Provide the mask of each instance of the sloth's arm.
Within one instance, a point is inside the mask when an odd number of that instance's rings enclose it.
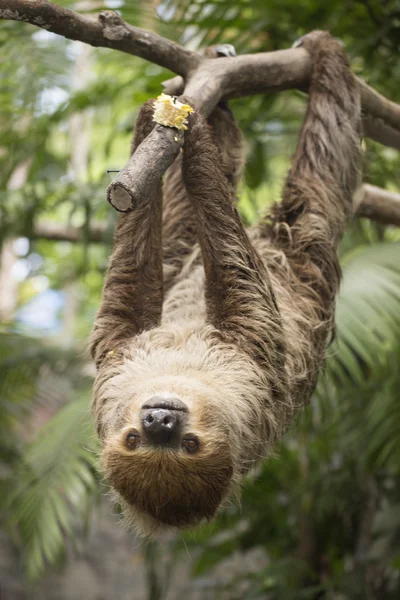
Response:
[[[116,351],[125,342],[142,331],[157,326],[161,319],[163,294],[162,257],[162,192],[161,182],[149,190],[149,196],[140,200],[132,212],[121,214],[116,229],[114,245],[105,280],[100,309],[97,315],[91,338],[91,352],[98,368],[107,355]],[[146,103],[139,113],[132,147],[133,151],[150,132],[153,126],[152,119],[153,110],[151,103]]]
[[[283,292],[282,296],[287,304],[287,330],[296,332],[287,341],[288,362],[294,400],[300,404],[308,400],[316,383],[319,368],[324,358],[328,336],[334,331],[334,307],[340,279],[340,268],[337,253],[338,244],[346,223],[352,212],[352,197],[358,183],[361,153],[360,140],[360,94],[358,84],[350,71],[347,59],[340,44],[327,33],[315,31],[303,38],[303,45],[313,58],[307,113],[299,138],[291,169],[288,175],[281,203],[274,208],[269,222],[259,224],[260,237],[266,236],[267,242],[260,243],[260,252]]]
[[[183,177],[191,201],[196,212],[198,236],[205,269],[207,318],[221,333],[224,340],[237,345],[268,371],[274,371],[274,380],[280,375],[283,383],[284,347],[281,320],[267,270],[248,237],[234,203],[234,199],[221,167],[221,159],[217,148],[213,142],[210,129],[205,120],[196,112],[189,118],[189,129],[185,134],[183,161]]]
[[[175,277],[179,274],[185,259],[192,251],[194,245],[197,241],[197,229],[196,216],[193,205],[188,196],[182,177],[182,157],[180,154],[166,174],[163,190],[164,196],[163,223],[164,271],[164,289],[166,294],[173,283]],[[213,139],[220,152],[219,160],[225,176],[231,189],[235,190],[242,170],[244,153],[243,144],[241,133],[229,109],[226,105],[222,108],[217,106],[207,120],[212,129]]]
[[[162,238],[163,252],[164,294],[166,294],[180,271],[184,260],[191,251],[197,239],[195,217],[193,207],[188,198],[182,178],[182,166],[181,155],[178,156],[166,173],[163,184]],[[153,120],[154,106],[154,100],[150,99],[144,104],[140,112],[140,116],[137,121],[131,146],[131,155],[137,148],[151,132],[155,125]]]
[[[360,94],[358,84],[350,70],[346,56],[339,42],[326,32],[315,31],[303,38],[302,44],[313,58],[313,67],[310,85],[307,113],[298,142],[291,169],[287,178],[282,201],[276,208],[272,217],[273,230],[271,239],[275,245],[284,250],[295,273],[303,285],[302,293],[309,294],[319,312],[321,320],[331,320],[331,311],[339,283],[340,273],[336,251],[337,246],[347,221],[352,212],[352,197],[358,183],[361,153],[360,138]]]
[[[192,251],[197,239],[196,215],[192,204],[189,199],[182,177],[182,157],[180,154],[167,171],[163,184],[163,204],[162,227],[164,284],[164,293],[166,294],[174,282],[176,276],[180,273],[184,260]],[[241,133],[229,108],[216,107],[209,118],[209,122],[212,127],[213,138],[221,153],[220,162],[231,189],[235,190],[242,170],[244,153]],[[136,124],[134,136],[131,146],[131,154],[133,154],[142,141],[149,135],[155,125],[153,120],[154,100],[149,100],[143,106]]]

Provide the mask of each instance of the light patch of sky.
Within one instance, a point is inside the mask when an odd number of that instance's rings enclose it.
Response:
[[[254,130],[259,134],[282,134],[284,130],[284,126],[282,121],[278,119],[271,119],[270,121],[264,122],[255,122],[253,125]]]
[[[76,41],[71,41],[67,46],[66,50],[67,58],[72,61],[75,61],[77,58],[81,53],[83,49],[84,45],[82,42]]]
[[[57,86],[45,89],[39,94],[37,101],[37,110],[38,114],[51,114],[55,112],[62,104],[68,100],[69,96],[68,92],[61,88]]]
[[[33,332],[36,331],[42,334],[56,334],[61,328],[61,322],[59,314],[64,304],[64,296],[62,292],[48,289],[36,295],[33,299],[18,310],[16,314],[16,320]]]
[[[278,120],[270,120],[265,124],[264,131],[268,133],[279,134],[283,133],[284,127],[282,121]]]
[[[182,39],[182,43],[186,43],[193,38],[198,31],[198,27],[194,25],[191,25],[186,27],[183,33]]]
[[[25,280],[29,274],[30,268],[29,262],[25,259],[19,259],[13,265],[10,273],[12,278],[17,281],[21,282]]]
[[[27,255],[29,251],[30,245],[29,239],[25,237],[21,237],[16,239],[13,243],[13,250],[16,255],[21,257]]]
[[[15,281],[20,282],[24,281],[30,274],[35,272],[42,266],[43,262],[43,258],[37,253],[33,253],[24,258],[17,259],[11,269],[11,276]],[[16,254],[22,256],[17,251]],[[21,244],[20,250],[23,249]]]
[[[32,37],[36,42],[42,43],[46,43],[52,42],[58,39],[59,39],[59,35],[56,34],[43,29],[40,29],[33,34]]]
[[[44,275],[38,275],[29,278],[31,286],[37,293],[34,298],[17,310],[16,315],[16,320],[29,329],[37,332],[53,334],[59,330],[61,326],[58,314],[64,303],[63,293],[49,289],[49,279]],[[31,253],[25,258],[18,259],[14,264],[11,270],[10,276],[17,282],[21,282],[27,279],[31,273],[37,271],[43,263],[43,258],[37,253]],[[30,244],[28,238],[20,237],[13,242],[13,249],[16,255],[22,257],[28,255]]]
[[[194,25],[190,25],[185,28],[182,38],[182,42],[188,49],[193,50],[197,50],[201,44],[203,40],[204,32],[199,30],[198,26]],[[215,9],[215,5],[213,3],[209,4],[204,3],[202,7],[201,12],[201,19],[211,15]],[[189,21],[193,12],[189,5],[187,13],[185,16]],[[194,10],[198,5],[193,5]]]
[[[156,8],[156,12],[159,17],[166,22],[170,21],[174,16],[176,11],[176,7],[172,5],[170,5],[166,2],[161,2]]]
[[[44,47],[48,46],[54,42],[59,44],[61,41],[60,35],[48,31],[43,29],[41,29],[33,34],[33,38],[40,46]],[[66,55],[69,60],[74,61],[79,54],[81,50],[80,49],[81,42],[71,41],[66,45]],[[64,42],[66,40],[62,40]]]
[[[105,0],[105,2],[104,3],[107,8],[114,9],[120,8],[124,4],[123,0]]]
[[[198,28],[197,26],[192,25],[186,27],[182,37],[182,42],[187,49],[195,51],[197,50],[202,42],[203,34]]]
[[[41,255],[37,253],[31,253],[27,258],[27,259],[31,272],[37,271],[43,264],[43,259]]]

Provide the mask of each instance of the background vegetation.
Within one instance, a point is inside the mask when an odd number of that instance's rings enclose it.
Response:
[[[172,75],[158,67],[122,53],[85,47],[25,24],[4,21],[0,23],[0,47],[5,60],[0,63],[0,183],[2,200],[0,206],[0,525],[18,554],[27,581],[42,579],[49,570],[59,567],[69,545],[85,538],[88,519],[103,492],[96,466],[96,441],[88,412],[93,371],[84,348],[99,301],[115,216],[104,200],[109,168],[120,168],[127,158],[132,125],[140,104],[161,91],[161,82]],[[341,245],[344,279],[337,310],[337,335],[313,401],[276,453],[246,485],[241,507],[229,506],[213,525],[168,542],[174,563],[185,560],[181,550],[187,546],[193,561],[193,581],[205,574],[212,578],[217,565],[226,558],[262,549],[262,567],[237,574],[222,585],[211,587],[202,597],[295,600],[317,598],[352,600],[399,598],[400,589],[400,231],[359,220],[352,224]],[[327,29],[343,40],[355,71],[378,91],[400,103],[400,3],[396,0],[268,0],[201,0],[57,2],[80,11],[116,8],[128,22],[160,33],[196,49],[217,42],[232,42],[239,53],[286,48],[303,33],[316,28]],[[231,104],[248,141],[248,162],[239,200],[243,216],[249,223],[279,195],[307,101],[301,93],[289,92],[242,99]],[[399,192],[399,153],[368,141],[365,145],[365,181]],[[156,573],[157,549],[144,550],[149,576],[149,598],[163,598],[168,583],[165,574]],[[44,223],[49,228],[69,226],[81,228],[81,243],[51,241],[36,236]],[[103,234],[100,243],[90,243],[89,230],[101,222]]]

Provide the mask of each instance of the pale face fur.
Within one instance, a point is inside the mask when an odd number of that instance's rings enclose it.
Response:
[[[260,440],[267,440],[266,428],[271,416],[262,375],[255,364],[233,346],[222,345],[212,327],[189,322],[181,326],[161,327],[144,333],[134,340],[124,353],[124,361],[111,358],[107,369],[99,373],[96,386],[96,402],[103,445],[102,460],[106,478],[116,491],[123,506],[125,515],[144,535],[153,536],[170,526],[181,528],[194,525],[213,516],[224,499],[235,490],[243,477],[266,449]],[[184,402],[188,410],[181,437],[189,434],[198,438],[199,446],[198,451],[191,455],[183,447],[175,448],[153,446],[146,442],[142,430],[140,415],[143,404],[154,396],[165,399],[176,398]],[[126,447],[126,435],[133,429],[140,433],[140,441],[135,449],[131,450]]]

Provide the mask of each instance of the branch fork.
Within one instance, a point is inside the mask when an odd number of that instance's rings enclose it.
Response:
[[[307,90],[311,69],[311,60],[306,50],[301,47],[271,52],[220,58],[214,60],[187,49],[156,34],[135,27],[125,22],[116,12],[106,10],[100,13],[97,18],[76,13],[46,0],[0,0],[0,19],[26,22],[73,40],[77,40],[95,46],[101,46],[114,49],[137,56],[168,69],[178,76],[165,83],[165,92],[169,94],[183,93],[206,118],[220,101],[264,92],[292,89]],[[174,160],[183,144],[183,134],[158,124],[143,142],[118,176],[109,187],[107,195],[112,205],[118,210],[126,211],[134,206],[136,197],[164,173]],[[400,149],[400,106],[382,96],[360,79],[364,130],[365,135],[387,146]]]

